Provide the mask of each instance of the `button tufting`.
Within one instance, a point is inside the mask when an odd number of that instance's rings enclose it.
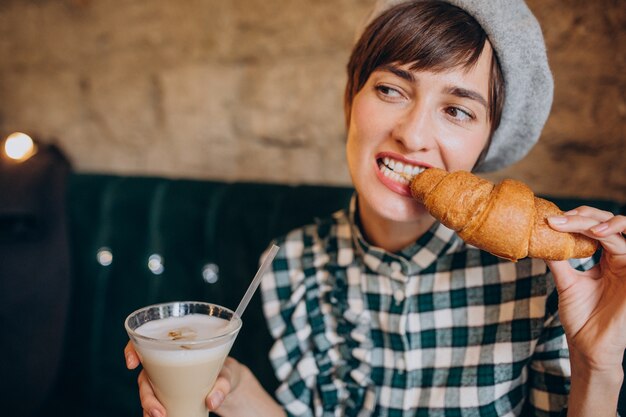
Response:
[[[163,258],[161,255],[157,254],[153,254],[149,256],[148,261],[148,267],[151,272],[155,275],[159,275],[163,273],[164,269],[164,265]]]
[[[209,263],[205,264],[202,270],[202,274],[204,281],[210,284],[212,284],[218,281],[219,277],[219,267],[217,264],[213,263]]]
[[[111,251],[110,248],[106,247],[102,247],[98,250],[97,255],[97,260],[99,264],[103,266],[110,266],[113,260],[113,256]]]

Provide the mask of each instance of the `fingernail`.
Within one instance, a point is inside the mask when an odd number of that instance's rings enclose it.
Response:
[[[562,216],[551,216],[553,217],[548,217],[548,221],[552,224],[557,225],[561,225],[566,223],[567,222],[567,218]]]
[[[149,413],[151,417],[162,417],[160,412],[158,410],[154,409],[152,410],[150,410]]]
[[[609,227],[608,224],[604,223],[602,223],[595,226],[590,229],[593,233],[599,233],[605,230]]]
[[[579,212],[575,209],[571,210],[570,210],[562,214],[567,215],[575,215]]]
[[[224,399],[224,397],[221,391],[217,391],[213,393],[212,393],[209,398],[211,405],[212,409],[216,409],[220,406]]]

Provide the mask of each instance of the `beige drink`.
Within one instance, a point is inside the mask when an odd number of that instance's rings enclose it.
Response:
[[[208,413],[205,403],[205,399],[213,385],[241,325],[241,321],[238,317],[228,320],[234,314],[229,310],[216,305],[201,303],[173,303],[148,307],[131,314],[127,320],[126,326],[157,397],[165,407],[169,417],[206,417]]]

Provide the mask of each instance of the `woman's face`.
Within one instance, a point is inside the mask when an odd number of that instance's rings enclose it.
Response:
[[[359,204],[366,206],[367,212],[374,213],[387,221],[406,222],[416,221],[425,213],[425,209],[411,198],[407,180],[399,172],[411,175],[426,167],[438,167],[449,171],[462,170],[471,170],[487,143],[490,130],[487,103],[492,50],[487,42],[477,63],[469,69],[457,68],[445,72],[411,71],[408,65],[399,66],[388,65],[373,72],[361,90],[356,94],[352,103],[347,145],[348,164],[353,183],[359,195]]]

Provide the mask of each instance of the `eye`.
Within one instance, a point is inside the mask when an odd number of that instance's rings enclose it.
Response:
[[[469,112],[462,109],[458,107],[449,107],[447,108],[446,109],[446,113],[450,116],[454,118],[456,120],[462,122],[468,122],[475,119],[475,117]]]
[[[374,86],[376,90],[381,97],[388,100],[398,100],[403,98],[405,96],[397,89],[387,85],[381,84]]]

